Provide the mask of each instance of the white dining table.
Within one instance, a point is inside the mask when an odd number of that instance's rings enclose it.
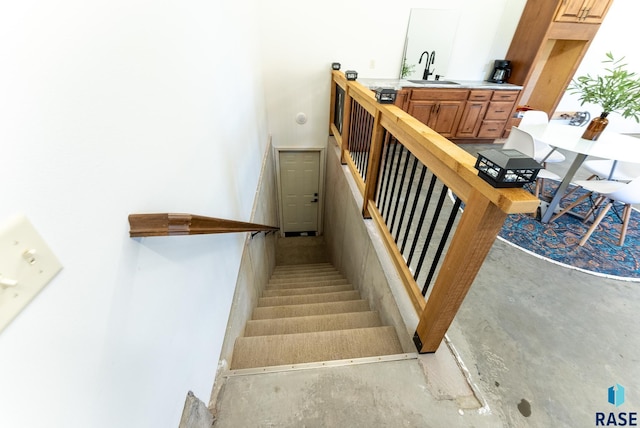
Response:
[[[561,149],[575,153],[575,158],[562,180],[541,219],[543,223],[549,222],[572,180],[574,176],[586,158],[590,156],[617,161],[640,163],[640,139],[634,137],[605,130],[596,141],[587,140],[580,138],[586,128],[582,127],[553,123],[553,121],[545,125],[525,125],[518,127],[529,133],[537,140],[545,143],[556,149]]]

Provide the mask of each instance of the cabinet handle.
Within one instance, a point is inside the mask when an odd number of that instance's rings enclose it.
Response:
[[[590,10],[590,8],[586,8],[582,19],[583,21],[586,20],[589,14]]]
[[[495,113],[501,113],[505,112],[505,110],[495,110]]]
[[[582,21],[584,19],[585,11],[587,10],[586,8],[582,8],[577,18],[578,21]]]

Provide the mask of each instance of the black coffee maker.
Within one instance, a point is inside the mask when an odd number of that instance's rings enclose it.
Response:
[[[488,80],[489,82],[500,83],[506,83],[507,79],[510,77],[511,71],[510,65],[510,61],[506,60],[494,60],[494,68]]]

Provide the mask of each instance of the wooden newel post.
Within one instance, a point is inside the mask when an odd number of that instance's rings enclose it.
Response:
[[[421,315],[414,337],[415,344],[420,353],[431,353],[436,351],[445,335],[496,238],[502,226],[507,215],[474,189],[469,199],[445,258],[424,310]]]
[[[374,200],[378,180],[379,172],[381,165],[381,160],[385,131],[380,122],[381,114],[378,109],[375,114],[369,154],[369,158],[365,183],[364,198],[362,213],[364,218],[371,218],[371,215],[369,211],[369,202]]]

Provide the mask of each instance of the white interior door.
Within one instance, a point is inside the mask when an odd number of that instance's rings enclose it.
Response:
[[[283,232],[318,232],[320,172],[320,151],[279,151],[283,224]]]

